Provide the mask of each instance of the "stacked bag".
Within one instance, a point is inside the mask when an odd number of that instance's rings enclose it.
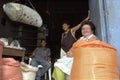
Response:
[[[25,64],[21,63],[21,65],[19,62],[12,58],[2,58],[3,48],[3,47],[5,43],[2,43],[5,41],[0,40],[0,80],[35,80],[36,73],[38,69],[37,67],[34,67],[24,63]]]
[[[4,41],[0,40],[0,80],[22,80],[22,72],[21,71],[19,62],[15,60],[12,58],[2,58],[3,49],[4,43]]]

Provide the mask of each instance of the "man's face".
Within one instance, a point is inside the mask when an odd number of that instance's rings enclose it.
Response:
[[[69,29],[69,25],[65,23],[62,25],[62,29],[65,31],[67,31]]]
[[[45,43],[47,42],[43,40],[41,43],[42,47],[45,47],[47,43]]]

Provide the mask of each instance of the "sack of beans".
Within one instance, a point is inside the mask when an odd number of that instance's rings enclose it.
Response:
[[[78,41],[74,43],[72,48],[72,52],[74,59],[72,67],[71,75],[70,76],[70,80],[119,80],[118,65],[118,59],[117,50],[113,47],[108,44],[98,40],[92,41],[91,42],[85,41],[79,41],[81,40]]]

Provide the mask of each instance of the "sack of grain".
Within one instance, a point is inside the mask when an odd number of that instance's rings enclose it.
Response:
[[[24,64],[26,63],[21,63],[21,67],[23,78],[23,80],[35,80],[36,73],[38,69],[37,67],[34,67],[30,65]]]
[[[15,60],[12,58],[4,58],[2,59],[3,63],[2,61],[3,74],[1,75],[3,75],[3,79],[1,80],[22,80],[22,72],[21,71],[19,62]]]
[[[108,44],[98,40],[92,41],[91,42],[85,41],[79,41],[81,40],[77,41],[77,42],[73,44],[72,51],[74,58],[74,59],[72,67],[71,75],[70,76],[70,80],[119,80],[118,65],[118,57],[116,49]]]

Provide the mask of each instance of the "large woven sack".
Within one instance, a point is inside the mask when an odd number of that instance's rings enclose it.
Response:
[[[119,80],[118,67],[118,58],[116,49],[109,45],[101,41],[97,40],[89,42],[87,41],[80,41],[80,40],[75,43],[74,44],[72,48],[72,51],[74,58],[72,69],[70,77],[70,80]]]
[[[3,79],[1,80],[22,80],[22,72],[21,71],[19,62],[15,60],[12,58],[3,58],[2,61],[3,61],[2,65],[3,63],[2,69],[3,67]]]
[[[23,77],[23,80],[35,80],[36,73],[38,69],[37,67],[34,67],[30,65],[25,64],[21,64],[21,68]]]
[[[38,27],[42,27],[41,26],[43,22],[41,17],[38,13],[38,12],[27,6],[22,4],[10,2],[11,3],[7,3],[3,5],[3,9],[7,16],[13,21],[19,22],[27,24]]]
[[[2,80],[2,56],[3,46],[3,42],[0,41],[0,80]]]

